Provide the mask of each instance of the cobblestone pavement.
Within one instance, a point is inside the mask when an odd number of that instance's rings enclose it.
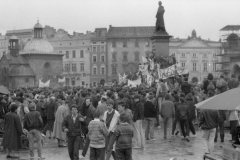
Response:
[[[133,160],[168,160],[173,157],[175,157],[179,160],[202,160],[204,154],[206,150],[206,144],[202,137],[202,132],[198,131],[196,137],[190,137],[190,142],[182,141],[180,137],[174,137],[169,140],[164,140],[162,131],[155,129],[156,141],[147,141],[146,146],[144,150],[138,149],[133,149]],[[67,160],[69,159],[68,155],[67,148],[60,148],[56,147],[58,143],[54,140],[46,139],[43,151],[43,155],[46,160]],[[228,141],[230,137],[227,132],[225,143],[219,143],[221,142],[216,143],[215,148],[217,154],[221,154],[223,145],[231,145]],[[27,159],[29,156],[27,151],[20,151],[19,155],[20,155],[21,159]],[[0,153],[0,160],[6,160],[6,153]],[[89,159],[89,151],[85,159]]]

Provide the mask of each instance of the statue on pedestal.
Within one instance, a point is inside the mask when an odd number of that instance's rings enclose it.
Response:
[[[156,23],[156,29],[155,27],[156,32],[166,32],[165,27],[164,20],[163,16],[165,11],[164,6],[163,8],[162,3],[163,2],[159,1],[159,6],[156,17],[157,18]]]

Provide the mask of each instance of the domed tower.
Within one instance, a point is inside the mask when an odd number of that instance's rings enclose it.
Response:
[[[44,36],[42,34],[43,32],[43,28],[41,24],[40,24],[38,20],[37,22],[34,26],[34,38],[39,39],[40,39]]]
[[[197,38],[196,30],[194,29],[192,32],[191,38],[192,37],[193,38]]]
[[[42,25],[38,22],[34,25],[34,35],[32,39],[24,46],[23,52],[20,52],[20,55],[24,57],[28,60],[28,62],[33,70],[35,75],[36,75],[36,83],[34,84],[38,84],[39,80],[48,81],[46,80],[51,80],[51,84],[57,76],[62,74],[62,58],[63,54],[60,54],[54,51],[54,49],[50,42],[45,38],[43,36],[43,29]]]
[[[19,55],[19,39],[15,36],[11,36],[9,40],[9,48],[8,46],[11,56],[14,56],[15,57]]]

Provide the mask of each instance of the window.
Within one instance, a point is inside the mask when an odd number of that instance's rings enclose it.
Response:
[[[93,56],[93,62],[96,63],[97,61],[97,56]]]
[[[84,63],[80,63],[80,71],[83,72],[84,72]]]
[[[105,47],[103,46],[101,46],[101,52],[105,52]]]
[[[96,46],[93,46],[92,49],[93,53],[96,53],[97,49]]]
[[[93,67],[93,75],[97,75],[97,67]]]
[[[72,65],[72,72],[76,72],[77,70],[76,64],[74,62]]]
[[[85,81],[82,81],[82,86],[86,85],[85,84]]]
[[[84,50],[80,50],[80,58],[84,58]]]
[[[196,53],[193,53],[193,57],[196,58]]]
[[[93,87],[96,87],[96,84],[98,83],[94,82],[93,83]]]
[[[182,62],[181,64],[184,69],[185,67],[185,62]]]
[[[127,62],[128,60],[128,53],[127,52],[123,52],[123,61]]]
[[[123,46],[124,48],[127,47],[127,40],[124,40],[123,42]]]
[[[204,63],[203,70],[205,72],[207,72],[207,63]]]
[[[28,83],[29,82],[29,78],[25,78],[25,82]]]
[[[71,78],[72,87],[73,86],[75,86],[75,78]]]
[[[65,54],[67,60],[69,57],[69,51],[66,51],[66,56]]]
[[[83,73],[83,77],[86,77],[86,73]]]
[[[101,52],[100,51],[100,46],[98,44],[97,49],[97,53]]]
[[[101,62],[105,62],[105,56],[103,54],[101,57]]]
[[[196,71],[196,63],[193,63],[193,71]]]
[[[117,62],[117,52],[113,52],[112,55],[112,60],[113,62]]]
[[[140,56],[139,52],[135,52],[134,54],[135,58],[134,57],[135,62],[139,62],[140,61],[139,58],[139,54]]]
[[[59,54],[62,54],[62,51],[59,51]]]
[[[70,64],[65,64],[64,68],[65,66],[65,72],[69,72],[70,70]]]
[[[105,73],[105,67],[102,66],[101,69],[101,74],[104,75]]]
[[[117,74],[117,65],[112,65],[112,74],[115,75]]]
[[[116,46],[116,41],[112,41],[112,47],[115,48]]]
[[[182,52],[181,57],[185,57],[186,56],[184,52],[183,54]]]
[[[76,58],[76,51],[74,49],[72,52],[72,58]]]
[[[135,47],[137,47],[138,49],[139,45],[139,41],[137,40],[135,40]]]
[[[205,54],[207,53],[203,54],[203,58],[207,58],[207,54]]]
[[[213,63],[213,71],[216,71],[216,63]]]

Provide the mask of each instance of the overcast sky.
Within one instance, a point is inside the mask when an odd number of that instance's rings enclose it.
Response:
[[[158,0],[0,0],[0,33],[5,34],[6,30],[32,28],[39,17],[41,25],[49,25],[55,27],[56,29],[63,28],[71,33],[74,31],[79,32],[94,31],[95,28],[100,27],[119,26],[154,26],[156,20],[155,16],[158,8]],[[233,24],[240,24],[240,0],[162,0],[165,11],[164,17],[165,21],[165,25],[167,32],[175,37],[185,38],[190,34],[193,29],[196,29],[197,35],[207,39],[218,40],[220,35],[219,30],[226,25]]]

